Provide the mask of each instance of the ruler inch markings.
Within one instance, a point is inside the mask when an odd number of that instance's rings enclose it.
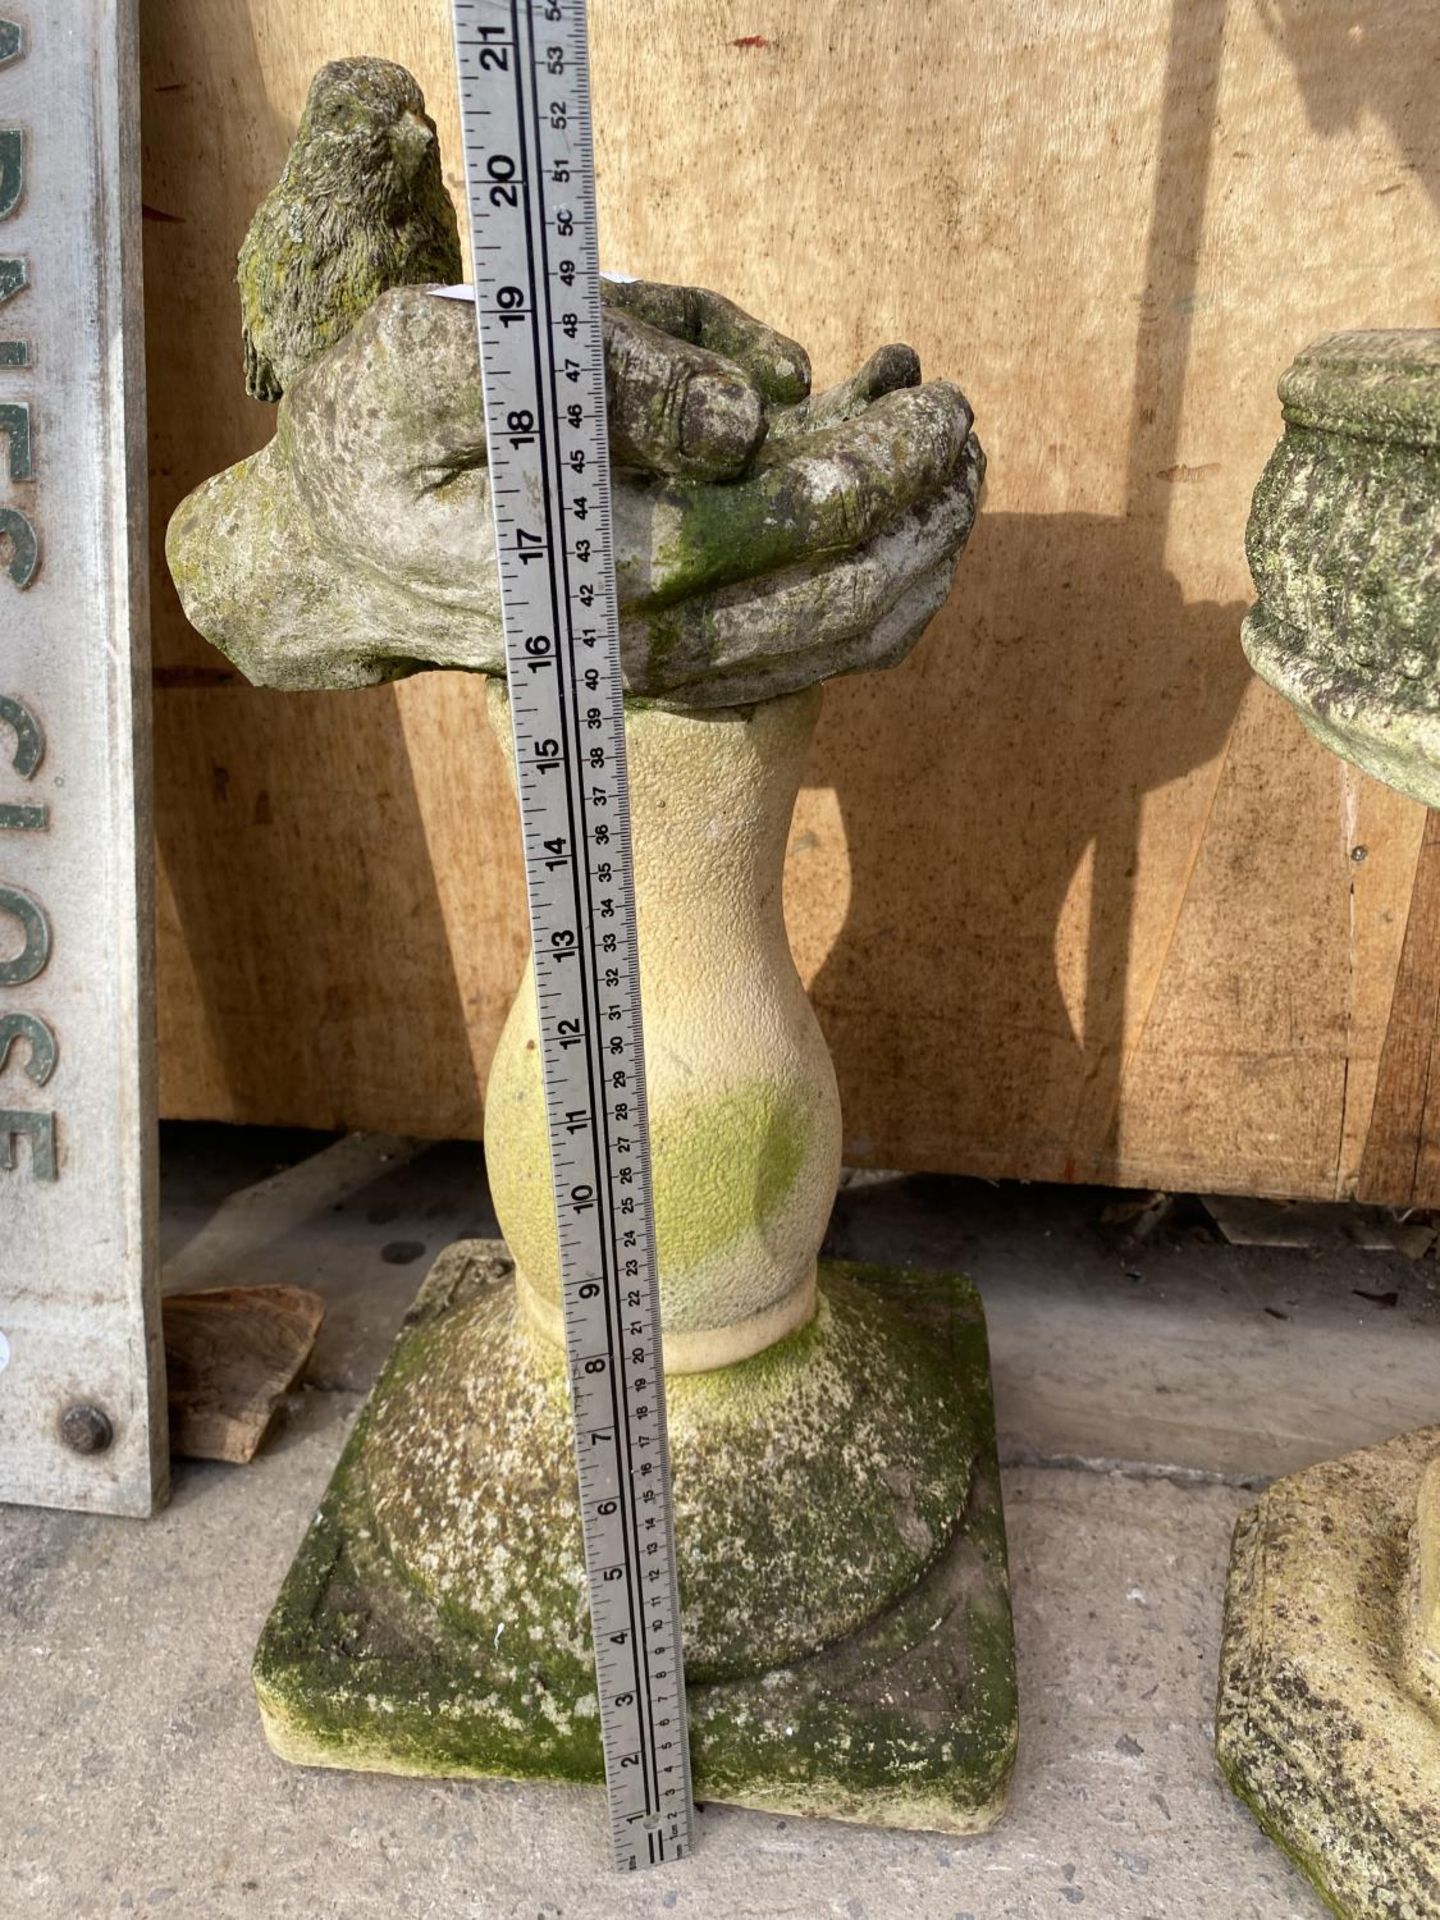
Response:
[[[584,0],[454,0],[454,24],[472,251],[477,262],[475,303],[491,469],[507,476],[492,492],[562,1283],[562,1307],[615,1864],[625,1869],[677,1859],[690,1851],[692,1811],[661,1349],[613,548]]]

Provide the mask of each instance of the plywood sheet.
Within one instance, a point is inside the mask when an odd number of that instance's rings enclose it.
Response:
[[[811,344],[821,379],[837,377],[885,339],[905,338],[970,394],[991,462],[987,498],[952,601],[906,667],[831,688],[795,825],[786,896],[794,944],[837,1058],[851,1158],[870,1164],[1329,1196],[1353,1190],[1364,1151],[1422,826],[1419,810],[1330,761],[1245,667],[1236,632],[1249,592],[1242,541],[1249,494],[1279,427],[1273,382],[1299,345],[1330,326],[1434,323],[1432,264],[1440,237],[1440,123],[1431,108],[1440,18],[1423,0],[1257,8],[1214,0],[1005,0],[987,8],[773,0],[758,13],[718,0],[594,0],[594,68],[607,265],[718,286]],[[157,572],[163,1099],[167,1112],[453,1133],[479,1130],[484,1068],[524,950],[513,820],[473,686],[455,675],[336,698],[259,695],[222,677]],[[264,439],[270,421],[240,390],[231,263],[251,210],[278,168],[312,68],[337,52],[370,51],[405,60],[426,87],[458,187],[445,0],[147,0],[145,54],[154,524],[195,481]]]
[[[1440,1067],[1436,1056],[1440,1041],[1440,812],[1427,815],[1400,961],[1386,1026],[1360,1180],[1362,1194],[1421,1193],[1428,1196],[1440,1191]]]

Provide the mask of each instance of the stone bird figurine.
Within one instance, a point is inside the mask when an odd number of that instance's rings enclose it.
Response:
[[[347,334],[380,293],[403,284],[459,282],[462,266],[456,214],[443,182],[436,130],[417,82],[403,66],[364,56],[330,62],[317,73],[280,179],[256,212],[238,256],[247,392],[273,404],[304,368]]]

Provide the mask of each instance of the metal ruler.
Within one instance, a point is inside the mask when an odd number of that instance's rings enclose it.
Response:
[[[661,1352],[611,512],[587,43],[583,0],[453,0],[487,436],[562,1275],[564,1312],[601,1724],[616,1864],[626,1869],[675,1859],[690,1851],[692,1808]]]

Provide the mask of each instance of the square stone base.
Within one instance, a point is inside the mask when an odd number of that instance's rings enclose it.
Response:
[[[1434,1427],[1280,1480],[1237,1524],[1229,1576],[1217,1721],[1217,1746],[1222,1769],[1267,1833],[1292,1857],[1344,1920],[1434,1920],[1440,1913],[1440,1728],[1416,1666],[1414,1640],[1416,1566],[1412,1540],[1424,1466],[1440,1452],[1440,1429]]]
[[[912,1590],[855,1634],[785,1668],[753,1678],[690,1687],[687,1695],[696,1798],[895,1827],[973,1834],[991,1826],[1002,1810],[1017,1738],[1015,1663],[985,1324],[977,1293],[967,1280],[845,1264],[844,1276],[874,1288],[899,1312],[930,1327],[960,1377],[973,1420],[975,1467],[965,1508],[945,1549]],[[536,1650],[537,1689],[522,1712],[487,1673],[487,1647],[446,1619],[377,1548],[365,1499],[360,1461],[367,1416],[362,1413],[262,1636],[253,1671],[268,1739],[279,1755],[296,1763],[421,1775],[604,1782],[594,1697],[562,1701],[546,1690],[543,1649]],[[385,1370],[403,1367],[414,1331],[459,1306],[479,1249],[470,1242],[441,1256],[414,1306]]]

